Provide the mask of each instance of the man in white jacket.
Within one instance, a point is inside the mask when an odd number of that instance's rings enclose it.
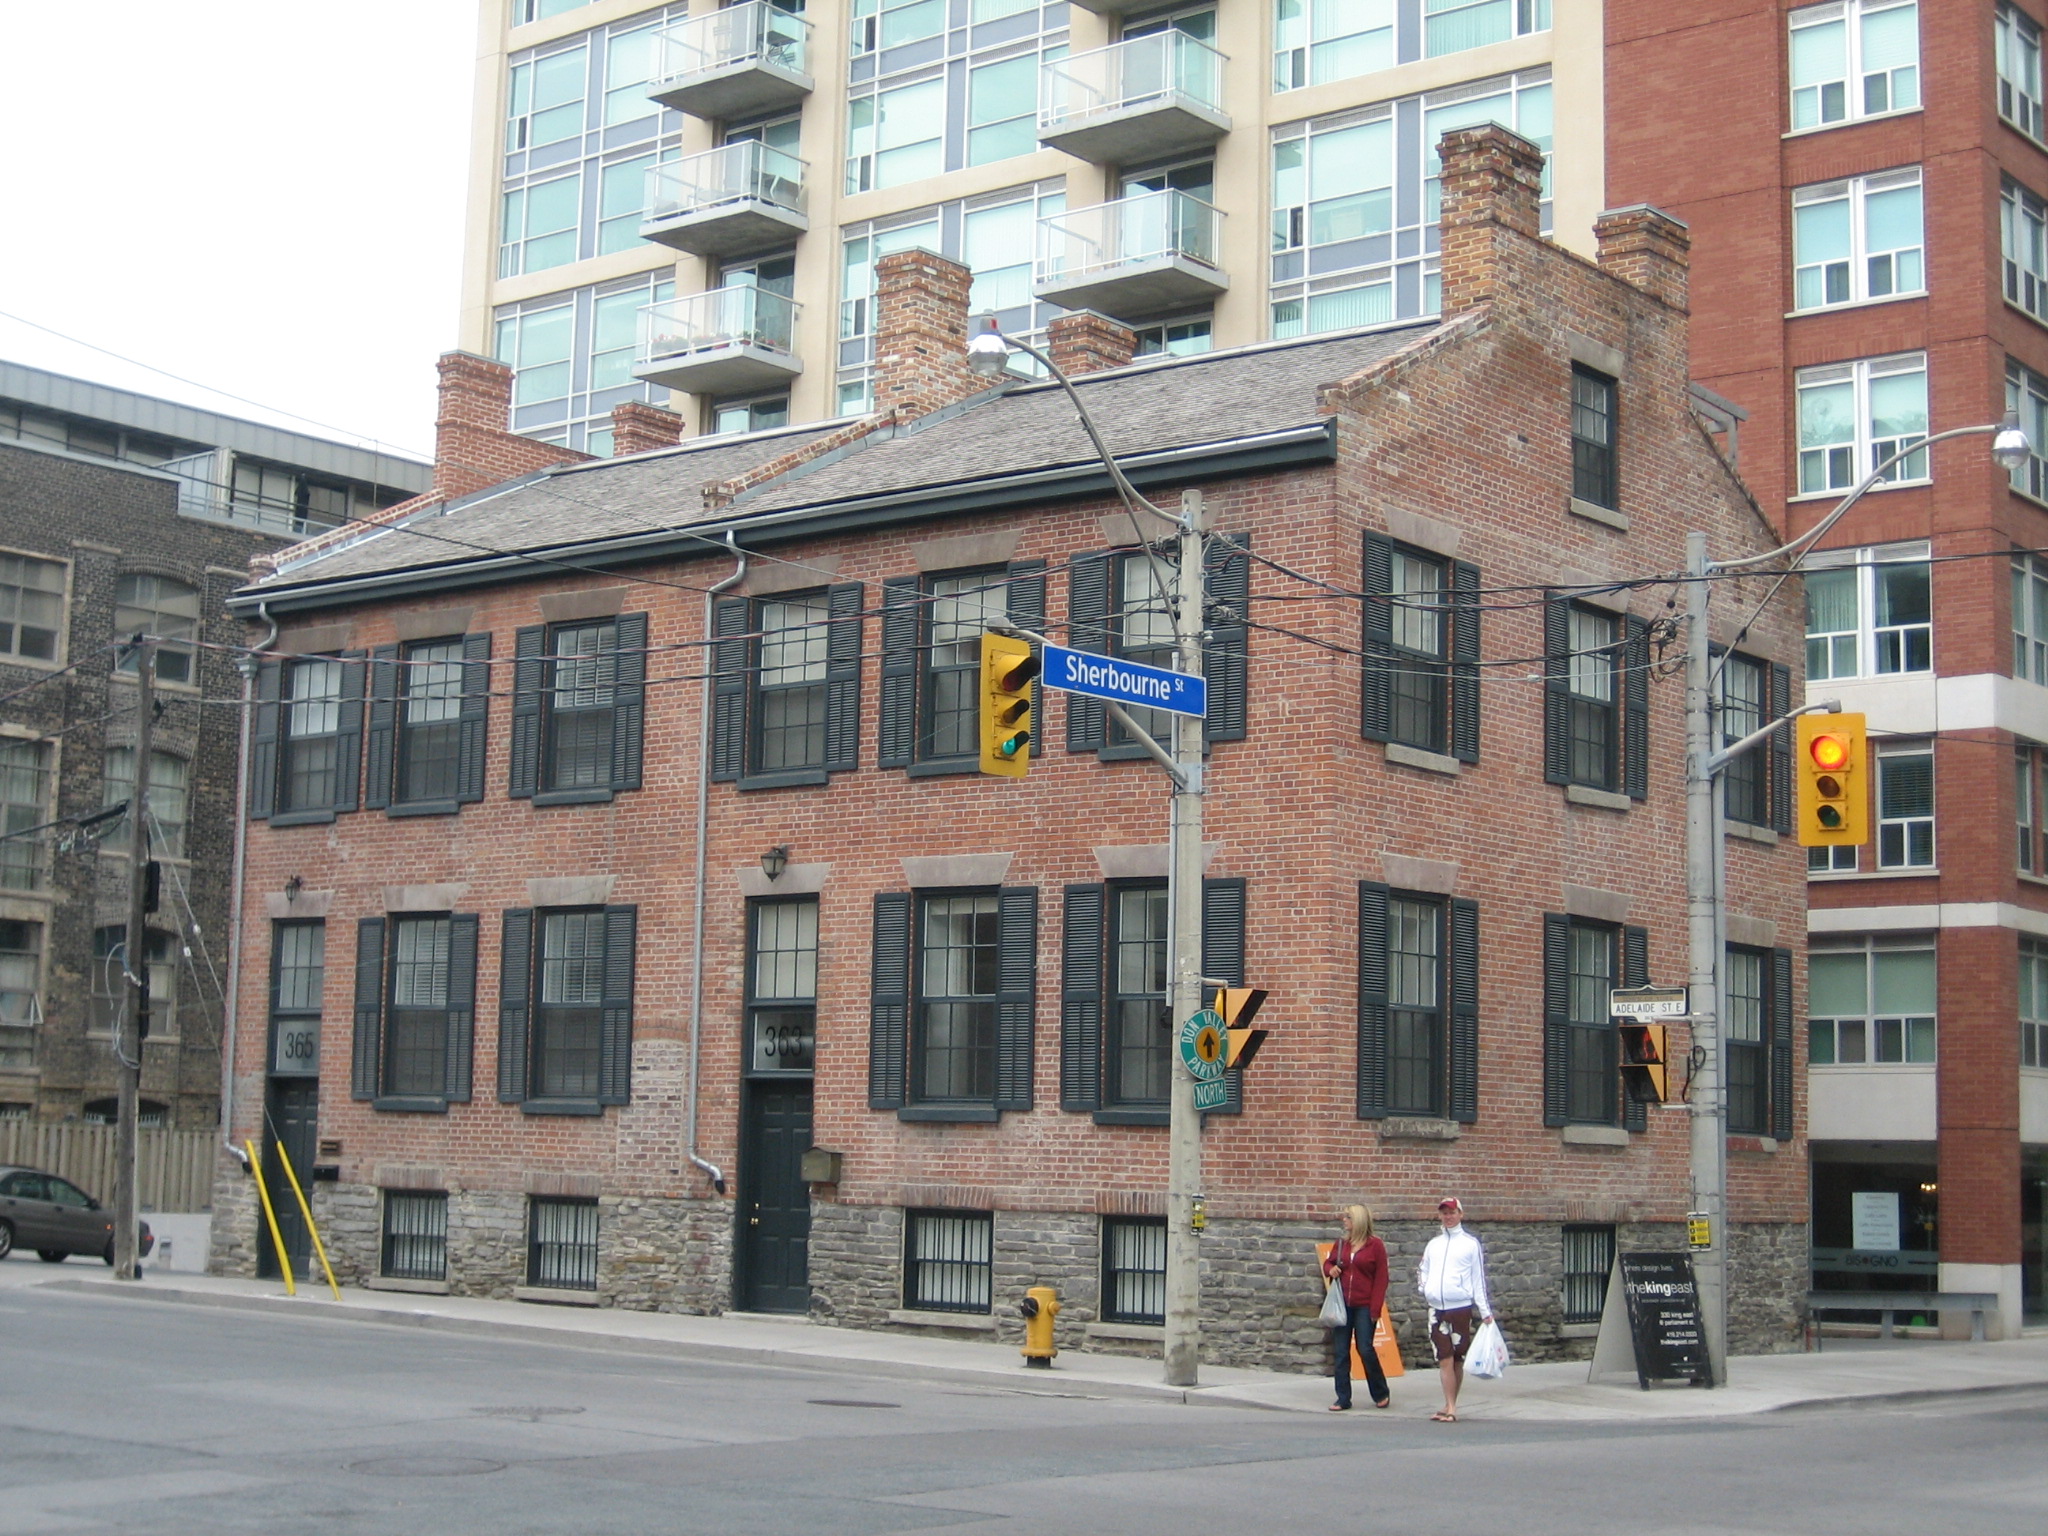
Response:
[[[1430,1309],[1429,1334],[1440,1369],[1445,1406],[1431,1417],[1438,1422],[1455,1422],[1457,1401],[1463,1378],[1463,1364],[1478,1325],[1493,1320],[1486,1286],[1484,1252],[1479,1240],[1462,1227],[1463,1210],[1455,1196],[1443,1199],[1437,1208],[1443,1230],[1426,1245],[1417,1274],[1418,1290]]]

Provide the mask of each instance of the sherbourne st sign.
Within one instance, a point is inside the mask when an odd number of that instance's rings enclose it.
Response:
[[[1040,681],[1046,687],[1116,701],[1127,706],[1140,706],[1197,717],[1206,716],[1206,680],[1201,676],[1048,644],[1043,649],[1043,671]]]

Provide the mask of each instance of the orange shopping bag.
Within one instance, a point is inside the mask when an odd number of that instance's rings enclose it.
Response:
[[[1387,1310],[1383,1307],[1375,1325],[1373,1346],[1379,1358],[1384,1373],[1389,1379],[1406,1374]],[[1356,1379],[1363,1379],[1366,1374],[1354,1337],[1351,1354],[1352,1376]],[[1318,1273],[1334,1247],[1334,1242],[1320,1242],[1316,1244]]]

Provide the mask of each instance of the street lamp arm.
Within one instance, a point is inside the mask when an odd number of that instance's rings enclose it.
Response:
[[[1763,741],[1785,724],[1798,717],[1810,713],[1835,713],[1841,711],[1840,699],[1830,699],[1806,704],[1758,728],[1736,742],[1723,748],[1709,757],[1705,768],[1709,777],[1718,774],[1734,760]]]

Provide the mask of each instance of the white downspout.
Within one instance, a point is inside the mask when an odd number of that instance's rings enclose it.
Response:
[[[244,934],[243,908],[248,824],[246,801],[253,723],[254,683],[260,664],[258,656],[276,642],[280,627],[268,612],[266,602],[257,603],[257,616],[269,626],[269,633],[235,661],[244,681],[236,783],[235,834],[231,873],[231,961],[228,970],[222,1043],[220,1124],[226,1148],[246,1164],[248,1157],[233,1144],[233,1102],[240,974]]]
[[[707,663],[700,716],[700,743],[697,782],[689,1055],[686,1108],[686,1156],[689,1163],[708,1174],[718,1195],[727,1192],[723,1170],[698,1153],[699,1081],[703,1016],[703,976],[708,878],[708,819],[715,698],[715,668]],[[706,590],[704,635],[707,641],[706,663],[715,662],[715,652],[708,643],[713,635],[716,599],[742,581],[748,570],[748,558],[729,529],[725,539],[738,563],[734,573]]]

